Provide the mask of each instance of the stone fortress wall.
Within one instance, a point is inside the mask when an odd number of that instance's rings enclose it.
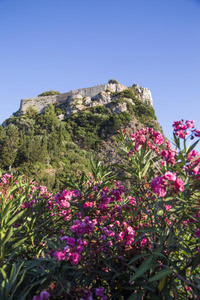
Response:
[[[43,113],[50,103],[59,105],[60,104],[66,104],[66,106],[71,105],[74,99],[81,98],[89,97],[91,98],[95,96],[104,91],[109,90],[112,92],[120,92],[127,88],[127,87],[119,83],[110,83],[106,84],[97,85],[93,87],[78,89],[61,94],[46,96],[34,97],[22,99],[19,111],[15,114],[20,115],[21,115],[25,113],[27,109],[30,105],[34,107],[38,112],[39,113]],[[146,101],[151,105],[153,105],[153,101],[152,99],[150,90],[146,88],[142,88],[135,84],[134,86],[137,94],[137,97],[142,101]]]

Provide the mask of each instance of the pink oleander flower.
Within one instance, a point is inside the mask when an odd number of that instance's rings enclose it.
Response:
[[[176,179],[176,174],[168,171],[168,172],[165,173],[164,178],[165,179],[171,181],[175,181]]]
[[[47,193],[47,189],[46,186],[41,186],[39,187],[41,191],[41,195],[43,195],[46,191]]]
[[[43,291],[39,294],[41,295],[35,295],[32,300],[47,300],[50,296],[50,295],[47,291]]]
[[[42,291],[40,294],[40,300],[47,300],[49,298],[50,294],[46,291]]]
[[[67,240],[67,245],[69,245],[73,247],[74,247],[75,243],[75,239],[73,237],[69,237]]]
[[[200,130],[195,129],[194,132],[194,134],[196,137],[200,137]]]
[[[166,193],[167,193],[165,187],[166,184],[163,178],[164,177],[158,177],[160,176],[156,177],[152,180],[151,185],[151,189],[152,189],[154,193],[158,194],[159,197],[165,197]]]
[[[68,240],[69,237],[68,236],[64,236],[60,238],[61,241],[65,240],[63,241]]]
[[[185,122],[188,129],[194,128],[194,121],[190,121],[188,120]]]
[[[124,232],[120,232],[118,235],[118,240],[120,240],[124,238],[125,234]]]
[[[198,229],[195,233],[196,237],[200,240],[200,229]]]
[[[68,191],[64,189],[62,193],[62,198],[63,196],[64,200],[69,200],[67,201],[71,200],[72,196],[72,192]]]
[[[165,205],[165,209],[168,211],[172,210],[171,209],[171,205]]]
[[[72,196],[74,197],[78,197],[80,194],[81,193],[77,190],[73,190],[75,191],[72,191]]]
[[[64,254],[62,250],[59,251],[56,251],[54,254],[55,259],[59,261],[65,260],[66,258],[65,252]]]
[[[169,153],[168,150],[162,150],[161,152],[161,156],[167,158]]]
[[[104,295],[104,287],[100,287],[95,289],[95,293],[96,297],[103,297]]]
[[[180,191],[184,191],[184,187],[183,184],[184,186],[184,181],[182,179],[178,178],[177,178],[175,182],[175,187]]]
[[[155,138],[154,139],[155,144],[159,145],[163,144],[164,140],[162,134],[159,132],[154,132],[154,134],[153,134]]]
[[[108,247],[112,247],[113,245],[112,241],[108,241]]]
[[[79,253],[75,252],[73,253],[71,253],[71,255],[69,257],[70,260],[72,265],[77,265],[78,264],[80,259],[81,259],[81,255]]]

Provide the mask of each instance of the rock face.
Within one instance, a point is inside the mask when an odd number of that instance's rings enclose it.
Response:
[[[139,87],[139,85],[137,84],[133,84],[132,88],[133,86],[135,89],[135,93],[138,98],[139,99],[144,102],[148,103],[149,105],[153,105],[153,101],[152,97],[151,92],[148,88],[144,87],[146,88]]]
[[[68,117],[72,114],[87,107],[99,105],[107,105],[114,100],[113,92],[121,92],[128,88],[120,83],[110,83],[87,88],[79,89],[65,93],[48,96],[34,97],[22,99],[21,102],[20,109],[14,114],[18,116],[24,114],[29,106],[33,106],[39,113],[44,113],[45,110],[49,105],[51,103],[55,105],[59,105],[66,110],[66,117]],[[135,84],[133,86],[137,98],[146,103],[153,106],[153,101],[150,90],[146,88],[142,88]],[[118,103],[109,107],[112,111],[118,114],[123,111],[127,111],[127,107],[126,103]],[[126,99],[133,103],[132,99]],[[63,115],[59,117],[63,119]]]

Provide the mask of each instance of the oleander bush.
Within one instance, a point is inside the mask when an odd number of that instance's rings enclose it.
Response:
[[[29,299],[33,300],[50,299],[102,299],[144,299],[200,299],[200,204],[200,156],[195,149],[200,133],[194,126],[194,121],[174,121],[174,150],[168,141],[164,141],[162,134],[151,128],[146,127],[128,136],[125,130],[121,130],[117,136],[118,150],[125,159],[125,164],[116,166],[126,172],[126,178],[130,183],[131,189],[127,192],[117,175],[111,168],[98,161],[91,160],[91,173],[89,177],[84,173],[68,181],[64,190],[52,196],[45,187],[29,181],[26,177],[7,174],[2,175],[0,180],[0,299]],[[191,146],[186,145],[189,139],[194,140]]]

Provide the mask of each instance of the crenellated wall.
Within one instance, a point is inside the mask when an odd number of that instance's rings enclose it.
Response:
[[[103,84],[92,87],[77,89],[73,91],[70,91],[66,93],[47,96],[36,97],[26,98],[21,100],[21,103],[19,111],[15,114],[20,115],[24,114],[29,106],[33,106],[38,112],[39,113],[43,113],[50,103],[55,104],[62,104],[66,103],[66,106],[70,106],[73,101],[73,99],[75,99],[78,97],[82,98],[87,97],[93,97],[104,91],[109,90],[112,92],[120,92],[127,88],[127,87],[119,83],[115,83],[113,84]],[[146,88],[139,88],[139,91],[137,88],[137,96],[140,100],[144,101],[148,101],[150,105],[153,105],[153,101],[151,95],[151,91]],[[139,87],[138,85],[135,86]]]

